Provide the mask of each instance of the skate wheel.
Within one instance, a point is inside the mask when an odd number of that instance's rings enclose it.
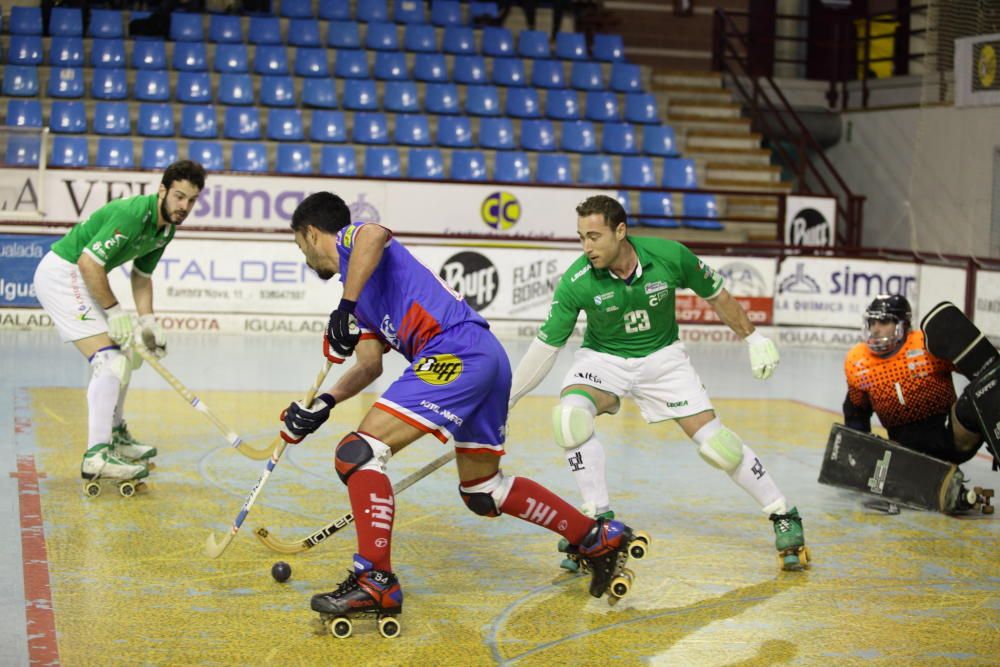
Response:
[[[344,617],[338,617],[329,622],[329,630],[333,636],[339,639],[343,639],[347,638],[352,634],[353,626],[349,618]]]
[[[129,497],[133,496],[136,490],[135,485],[130,482],[122,482],[119,486],[119,493],[124,497]]]
[[[85,484],[84,487],[85,494],[90,497],[96,497],[100,495],[101,491],[101,487],[99,483],[91,481]]]
[[[135,484],[135,490],[138,494],[138,492],[142,492],[147,490],[147,485],[144,481],[140,481]]]
[[[995,506],[987,504],[984,504],[981,508],[981,512],[984,514],[993,514],[995,511]]]
[[[642,540],[638,539],[629,544],[629,556],[635,560],[641,560],[647,555],[647,543]]]
[[[378,625],[378,629],[381,635],[386,638],[393,638],[398,636],[401,628],[399,622],[394,618],[390,616],[379,618]]]
[[[621,575],[612,580],[609,590],[614,597],[620,598],[625,596],[629,592],[631,585],[631,580],[629,576]]]

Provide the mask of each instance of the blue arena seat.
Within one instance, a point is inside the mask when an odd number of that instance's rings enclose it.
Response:
[[[132,168],[134,164],[134,149],[132,140],[127,138],[102,137],[98,139],[95,165],[99,167],[112,168]]]
[[[337,98],[335,86],[333,80],[327,76],[323,78],[307,78],[302,80],[302,106],[307,107],[325,109],[332,109],[337,107]]]
[[[425,96],[424,107],[426,112],[436,114],[457,114],[460,110],[457,88],[453,83],[428,83],[425,87]]]
[[[364,166],[364,175],[373,178],[399,178],[401,174],[401,168],[399,152],[396,148],[368,147],[365,149]]]
[[[286,174],[299,175],[312,173],[312,165],[311,150],[310,145],[303,143],[278,144],[276,152],[276,171],[280,174]]]
[[[5,164],[15,166],[38,166],[40,159],[40,138],[36,136],[28,136],[12,133],[8,135],[6,142]]]
[[[526,119],[521,121],[521,130],[520,147],[526,150],[544,152],[554,151],[556,147],[556,139],[554,127],[551,121],[547,119]]]
[[[89,162],[89,152],[87,139],[84,137],[57,135],[52,139],[52,153],[49,165],[57,167],[87,167]]]
[[[336,56],[334,73],[337,78],[357,78],[364,79],[369,77],[369,70],[367,57],[367,53],[362,50],[348,50],[338,50]]]
[[[223,133],[225,138],[240,140],[256,140],[261,138],[260,117],[258,107],[227,107],[225,111]]]
[[[397,51],[399,48],[399,40],[397,26],[393,23],[379,21],[367,24],[365,34],[364,46],[368,49],[378,51]]]
[[[407,170],[406,174],[408,178],[440,180],[444,178],[444,159],[440,150],[435,148],[416,148],[408,151],[407,158]]]
[[[585,110],[584,114],[586,119],[599,122],[616,122],[620,120],[617,95],[608,91],[588,91],[585,96]]]
[[[647,125],[642,130],[642,152],[648,155],[667,157],[679,156],[679,152],[676,148],[675,131],[670,125]]]
[[[596,128],[591,121],[569,121],[562,123],[562,133],[560,145],[561,150],[577,153],[596,153],[598,148]]]
[[[78,99],[84,96],[84,76],[82,68],[50,68],[49,78],[45,93],[50,97]],[[26,91],[31,88],[33,81],[35,86],[33,94],[37,93],[37,82],[34,77],[37,68],[31,67],[21,68],[9,65],[5,69],[5,87],[7,76],[13,76],[19,70],[30,70],[30,75],[22,81]],[[11,92],[4,90],[5,94],[16,96],[20,94],[16,90]]]
[[[485,59],[481,56],[477,54],[465,54],[453,56],[452,79],[455,83],[464,84],[484,84],[490,82]]]
[[[350,0],[319,0],[317,13],[319,18],[330,21],[343,21],[352,19]]]
[[[22,127],[43,127],[43,122],[42,109],[40,101],[32,99],[8,99],[5,124],[9,126]]]
[[[343,86],[342,105],[344,109],[355,111],[373,111],[379,109],[378,96],[378,83],[372,79],[350,79],[345,81]]]
[[[330,73],[327,58],[327,50],[323,48],[305,47],[300,47],[295,51],[294,70],[295,76],[311,78],[328,77]]]
[[[702,230],[723,230],[723,224],[718,221],[719,213],[715,196],[711,194],[699,193],[684,193],[682,201],[684,218],[682,222],[684,227]]]
[[[695,163],[693,159],[683,158],[666,158],[663,162],[663,178],[662,185],[667,188],[686,189],[694,189],[698,187]]]
[[[374,68],[373,69],[374,75],[377,80],[392,81],[409,80],[410,78],[407,67],[407,58],[405,53],[395,51],[391,52],[387,51],[380,51],[375,54]]]
[[[53,133],[74,134],[86,133],[88,125],[86,110],[83,102],[70,100],[57,100],[52,102],[50,110],[49,127]]]
[[[359,21],[368,23],[375,22],[385,22],[389,20],[389,12],[386,0],[356,0],[356,17]]]
[[[254,104],[254,94],[253,81],[250,75],[245,73],[231,73],[218,75],[218,100],[220,104],[238,106]]]
[[[594,35],[592,46],[593,55],[595,59],[606,62],[621,61],[625,59],[624,50],[624,43],[621,35],[615,34],[606,34],[598,33]]]
[[[603,123],[602,129],[601,150],[607,153],[625,155],[632,155],[640,153],[635,126],[629,123],[612,123]]]
[[[89,13],[89,23],[86,32],[88,36],[96,38],[119,39],[123,38],[124,34],[122,14],[120,10],[92,8]]]
[[[449,81],[447,63],[445,57],[439,53],[417,53],[414,57],[413,78],[418,81],[427,82],[444,82]]]
[[[177,82],[175,90],[176,99],[184,103],[199,104],[211,102],[213,92],[210,77],[207,72],[179,72],[177,76]]]
[[[166,55],[165,42],[162,40],[134,40],[133,45],[131,59],[131,65],[134,69],[143,70],[166,70],[168,61]]]
[[[139,135],[155,137],[173,136],[174,132],[173,111],[171,105],[163,103],[143,103],[139,105],[138,114],[137,131]]]
[[[630,215],[632,209],[630,201],[630,193],[626,191],[622,190],[618,190],[615,194],[615,198],[617,199],[624,209],[627,215]]]
[[[392,17],[395,22],[405,24],[421,24],[425,23],[424,8],[424,0],[394,0],[392,12]]]
[[[143,139],[142,148],[141,168],[149,170],[162,170],[178,160],[178,146],[176,140],[172,139]]]
[[[468,118],[455,116],[444,116],[438,119],[437,138],[436,143],[440,146],[452,148],[470,148],[474,146],[471,124]]]
[[[93,119],[93,132],[100,135],[130,135],[131,129],[129,106],[127,102],[115,101],[101,101],[94,104]]]
[[[230,161],[230,169],[236,172],[265,173],[269,170],[266,146],[262,143],[244,141],[233,143]]]
[[[514,57],[512,58],[495,58],[493,61],[493,66],[491,79],[494,84],[505,86],[514,87],[518,87],[527,85],[527,79],[525,73],[523,60],[519,58]]]
[[[487,117],[481,119],[479,123],[479,138],[478,143],[481,148],[492,150],[511,150],[516,147],[515,134],[513,122],[509,117]]]
[[[240,43],[236,44],[216,44],[215,51],[213,68],[215,72],[222,73],[249,73],[249,57],[247,48],[245,44]]]
[[[602,67],[600,63],[589,61],[574,61],[571,66],[570,75],[570,86],[575,89],[588,91],[593,90],[604,90],[605,88],[602,71]]]
[[[621,160],[621,167],[620,184],[630,187],[655,187],[657,183],[653,159],[645,156],[630,155],[624,156]]]
[[[532,64],[531,85],[536,87],[550,89],[561,89],[566,87],[563,65],[561,61],[555,60],[533,60]]]
[[[8,65],[3,68],[3,87],[2,91],[4,96],[23,97],[33,97],[38,95],[39,85],[37,73],[37,68],[28,66],[18,66]],[[73,69],[66,70],[50,70],[49,89],[53,88],[53,81],[58,79],[57,72],[67,71],[79,73],[79,89],[82,96],[82,71]]]
[[[421,111],[417,85],[414,81],[389,81],[384,84],[383,107],[385,111],[397,113],[415,113]]]
[[[197,42],[178,42],[174,44],[174,49],[172,59],[172,69],[179,71],[207,71],[208,68],[206,47],[203,43]]]
[[[650,93],[627,93],[625,97],[624,119],[628,122],[643,124],[655,124],[660,122],[656,100],[654,95]]]
[[[171,12],[170,17],[169,38],[173,41],[177,42],[182,41],[195,41],[200,42],[204,41],[203,15],[199,13]]]
[[[499,9],[496,1],[491,0],[470,0],[469,5],[469,18],[474,24],[477,18],[491,19],[495,19],[499,17]]]
[[[255,48],[255,52],[253,60],[253,72],[257,74],[266,75],[279,75],[288,74],[289,71],[286,48],[282,45],[260,45]]]
[[[311,18],[298,18],[289,20],[287,45],[297,47],[321,47],[322,45],[319,22],[315,19]]]
[[[429,24],[416,23],[412,23],[407,25],[404,32],[403,47],[405,51],[414,52],[432,53],[438,51],[435,27]]]
[[[80,8],[74,7],[53,7],[50,14],[49,25],[49,32],[52,37],[83,37],[82,12]],[[16,32],[11,28],[12,33]]]
[[[354,148],[350,146],[338,146],[326,145],[321,147],[319,173],[328,176],[353,176],[357,175],[356,157]]]
[[[432,142],[429,120],[424,114],[402,114],[396,116],[394,140],[397,144],[409,146],[430,146]]]
[[[52,37],[50,47],[48,61],[50,65],[58,67],[81,67],[85,65],[84,43],[81,37],[60,36],[62,37]]]
[[[7,53],[7,62],[14,65],[35,66],[40,65],[43,61],[43,54],[44,50],[43,46],[42,37],[35,35],[15,35],[9,37]]]
[[[304,127],[301,110],[285,108],[269,108],[267,114],[267,130],[266,137],[271,140],[278,141],[301,141],[305,138]]]
[[[359,112],[354,115],[354,124],[352,130],[352,138],[354,142],[364,144],[389,144],[389,137],[388,120],[384,113],[378,112]]]
[[[463,25],[448,25],[444,30],[442,41],[442,52],[455,55],[477,53],[474,28]]]
[[[8,32],[12,34],[25,35],[42,35],[42,15],[41,8],[37,6],[28,7],[15,5],[10,8],[10,12],[8,24]]]
[[[221,143],[217,141],[191,141],[188,145],[188,158],[199,163],[208,171],[221,171],[225,169],[223,148]]]
[[[499,89],[491,85],[470,85],[466,87],[466,96],[465,109],[466,113],[477,116],[499,116],[501,113],[501,107]],[[513,91],[522,89],[510,89]]]
[[[639,195],[639,209],[640,215],[636,221],[643,226],[674,229],[680,226],[674,210],[672,195],[666,192],[658,191],[641,191]]]
[[[615,92],[632,93],[643,92],[644,89],[642,81],[641,70],[639,65],[621,62],[616,62],[611,65],[609,88]]]
[[[493,57],[510,57],[516,55],[516,47],[513,34],[509,29],[503,27],[491,26],[486,26],[481,33],[482,41],[482,46],[481,51],[483,55]]]
[[[461,4],[456,0],[432,0],[431,5],[431,22],[434,26],[443,27],[458,25],[463,24]]]
[[[331,21],[328,26],[327,39],[326,46],[337,49],[356,50],[361,48],[362,42],[359,28],[359,24],[353,21]]]
[[[214,138],[218,136],[215,107],[208,104],[190,104],[182,106],[181,115],[181,128],[180,133],[182,137],[204,139]]]
[[[171,92],[170,88],[169,73],[165,70],[137,70],[136,75],[133,96],[137,101],[167,101],[170,97]]]
[[[532,88],[509,88],[506,95],[505,110],[506,114],[515,118],[539,118],[542,116],[541,107],[536,89]]]
[[[121,40],[99,39],[91,39],[91,49],[90,66],[95,67],[120,68],[126,67],[126,57],[124,48],[124,44]]]
[[[557,120],[576,120],[581,118],[581,112],[578,95],[577,91],[565,89],[551,90],[546,91],[545,114],[546,117]]]
[[[261,15],[251,15],[249,18],[248,35],[248,43],[256,45],[278,45],[283,43],[281,36],[280,20],[277,16]]]
[[[451,164],[450,177],[454,180],[470,182],[471,181],[483,181],[487,180],[487,168],[485,155],[480,151],[453,151],[451,157]]]
[[[496,153],[494,162],[493,179],[497,181],[521,183],[527,183],[532,181],[532,175],[530,161],[526,153],[519,151],[505,151]]]
[[[244,43],[242,23],[242,19],[239,15],[231,14],[211,14],[209,18],[209,29],[208,38],[210,42],[219,43]]]
[[[586,44],[586,39],[584,33],[570,32],[559,32],[556,36],[555,53],[556,57],[567,60],[587,60],[589,57]]]
[[[568,155],[556,153],[543,153],[538,155],[537,162],[536,177],[536,181],[540,183],[551,184],[568,184],[573,183],[573,179],[571,167],[571,161]]]
[[[128,95],[127,81],[124,69],[94,69],[91,83],[90,96],[95,99],[106,100],[119,100],[126,99]]]
[[[580,175],[578,181],[580,184],[591,185],[612,185],[616,183],[613,164],[611,157],[601,154],[586,154],[581,156],[580,165]]]
[[[525,29],[520,31],[518,35],[517,53],[520,57],[535,59],[546,59],[550,58],[551,52],[548,34],[545,31]]]
[[[345,143],[347,139],[346,121],[344,113],[338,110],[322,109],[312,111],[309,135],[309,140],[324,143]]]
[[[259,103],[267,107],[291,107],[296,105],[294,81],[290,75],[259,76],[260,92]]]
[[[313,16],[312,9],[312,0],[280,0],[279,9],[279,16],[292,19],[299,18],[308,18]]]

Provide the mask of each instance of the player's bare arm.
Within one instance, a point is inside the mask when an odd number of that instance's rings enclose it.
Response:
[[[88,290],[97,304],[106,309],[119,303],[111,288],[105,267],[100,264],[87,253],[82,253],[77,263],[81,275]]]
[[[385,347],[380,340],[372,338],[361,340],[355,349],[356,359],[354,364],[344,372],[336,384],[326,392],[334,398],[336,402],[340,403],[360,393],[382,374],[383,370],[382,359]]]
[[[717,295],[707,300],[718,315],[722,322],[741,338],[745,338],[754,332],[755,328],[741,305],[724,287]]]
[[[148,315],[153,313],[153,297],[152,278],[134,269],[131,273],[131,287],[136,308],[137,314],[141,316]]]

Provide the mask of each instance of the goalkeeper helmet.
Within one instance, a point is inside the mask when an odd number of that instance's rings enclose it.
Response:
[[[878,295],[869,305],[864,314],[862,334],[863,339],[870,350],[875,354],[881,356],[888,356],[896,352],[902,344],[911,329],[912,310],[906,298],[901,295]],[[892,330],[888,328],[888,324],[893,324]]]

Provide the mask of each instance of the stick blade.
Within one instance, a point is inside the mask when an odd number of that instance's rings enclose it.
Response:
[[[218,558],[226,549],[231,542],[234,536],[232,532],[228,533],[221,541],[216,541],[215,534],[210,532],[205,542],[204,549],[205,555],[211,558]]]
[[[271,535],[267,528],[261,527],[254,532],[260,542],[269,549],[278,553],[287,554],[295,554],[304,552],[309,548],[305,543],[301,542],[289,543]]]
[[[268,446],[263,449],[258,450],[250,446],[243,441],[236,446],[237,451],[238,451],[245,456],[253,460],[265,460],[271,458],[272,454],[277,443],[273,442]]]

